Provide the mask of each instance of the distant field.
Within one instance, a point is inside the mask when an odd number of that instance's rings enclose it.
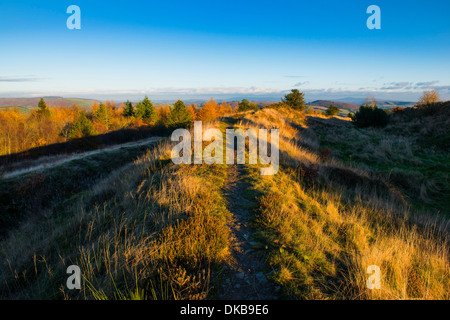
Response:
[[[341,102],[343,101],[319,100],[315,100],[317,101],[310,102],[309,105],[314,108],[319,110],[324,111],[332,104],[340,108],[340,115],[344,115],[346,116],[349,112],[354,113],[358,110],[360,105],[364,104],[364,101],[355,101],[351,103]],[[384,109],[391,109],[395,107],[414,107],[414,102],[392,101],[376,101],[377,107]]]
[[[346,116],[349,112],[354,113],[358,110],[356,109],[350,109],[340,108],[339,116]],[[321,106],[311,106],[313,109],[318,110],[325,112],[327,109],[327,107]]]
[[[33,109],[30,107],[14,106],[2,106],[1,105],[0,110],[5,110],[9,108],[15,108],[19,111],[24,113],[28,113]]]
[[[17,107],[19,111],[28,113],[32,108],[37,108],[40,98],[39,96],[34,98],[0,98],[0,109],[3,109],[13,107]],[[44,97],[44,99],[49,106],[58,106],[69,107],[75,105],[81,108],[87,108],[93,105],[96,100],[88,99],[74,98],[52,97]]]

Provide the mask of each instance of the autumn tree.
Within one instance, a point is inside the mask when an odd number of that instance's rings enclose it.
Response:
[[[233,112],[231,105],[229,104],[225,101],[223,101],[220,106],[220,109],[222,113],[222,115],[227,114],[229,114]]]
[[[52,107],[51,112],[51,119],[54,126],[55,133],[55,137],[50,141],[55,142],[61,142],[61,137],[67,140],[67,134],[60,134],[68,123],[74,123],[78,119],[80,111],[76,105],[72,105],[71,107]]]
[[[158,121],[159,125],[162,125],[166,127],[168,126],[168,123],[171,112],[169,105],[162,105],[157,108],[157,113]]]
[[[106,100],[105,104],[108,109],[112,111],[116,110],[117,108],[116,103],[114,101]]]
[[[105,104],[101,103],[100,104],[97,110],[95,110],[94,115],[95,119],[103,125],[106,129],[107,130],[109,129],[110,119],[110,110]]]
[[[304,97],[304,93],[299,91],[298,89],[293,89],[292,88],[291,93],[285,95],[284,99],[282,99],[282,102],[294,109],[302,111],[306,108]]]
[[[193,103],[187,108],[191,115],[192,120],[194,121],[199,119],[199,111],[194,103]]]
[[[136,117],[137,117],[148,123],[156,122],[157,118],[157,114],[154,106],[147,96],[145,96],[144,100],[143,100],[136,105],[136,109],[135,113]]]
[[[24,129],[25,127],[25,120],[22,114],[16,109],[7,109],[3,111],[0,109],[0,155],[7,154],[15,153],[21,150],[21,143],[24,139],[26,133]]]
[[[216,119],[217,117],[217,109],[218,105],[216,101],[215,100],[211,98],[210,100],[205,103],[202,107],[199,112],[199,119],[205,122],[212,121]]]
[[[232,109],[230,105],[225,101],[224,101],[219,105],[218,106],[217,111],[217,115],[221,117],[228,113],[231,113],[232,111]]]
[[[95,133],[94,127],[92,123],[86,116],[85,112],[80,112],[78,119],[73,123],[69,123],[64,127],[62,133],[61,131],[61,135],[66,136],[66,137],[71,139],[85,137],[92,135],[96,134]]]
[[[175,102],[175,103],[172,110],[171,110],[169,118],[167,123],[169,128],[170,127],[187,127],[191,124],[192,120],[192,118],[191,114],[187,109],[183,101],[179,100]]]
[[[435,90],[425,90],[420,98],[418,102],[419,105],[429,105],[440,101],[439,93]]]

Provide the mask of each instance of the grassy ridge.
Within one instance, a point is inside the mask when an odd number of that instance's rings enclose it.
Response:
[[[346,163],[359,167],[366,171],[371,171],[387,180],[401,190],[411,203],[418,209],[450,215],[450,163],[448,153],[448,119],[446,114],[437,114],[433,116],[415,116],[408,121],[408,114],[402,115],[391,115],[391,123],[384,129],[359,129],[353,126],[348,120],[336,118],[329,119],[312,116],[308,118],[308,127],[309,133],[315,136],[316,142],[315,148],[330,148],[333,156],[342,160]]]
[[[440,226],[425,213],[417,225],[418,218],[410,218],[408,209],[397,189],[388,187],[384,188],[377,187],[385,181],[377,181],[376,176],[371,177],[359,169],[346,166],[332,159],[321,159],[320,155],[310,150],[298,147],[295,130],[289,125],[294,117],[302,117],[285,110],[264,110],[258,114],[247,116],[241,123],[243,127],[271,126],[280,128],[280,146],[282,170],[276,176],[260,177],[257,167],[247,166],[247,177],[252,187],[253,196],[260,202],[255,212],[255,221],[260,230],[259,236],[269,250],[268,261],[273,269],[272,279],[281,286],[286,298],[317,299],[448,299],[450,286],[447,234],[439,231]],[[366,286],[367,275],[366,270],[369,265],[378,265],[382,271],[382,290],[368,290]],[[362,176],[366,179],[348,179],[348,185],[341,179],[336,180],[336,173],[343,171],[348,176]],[[355,180],[361,184],[355,185]]]

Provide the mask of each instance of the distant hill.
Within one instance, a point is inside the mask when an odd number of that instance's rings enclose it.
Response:
[[[416,104],[415,102],[399,101],[379,101],[377,100],[376,102],[378,107],[385,108],[392,108],[396,106],[405,107],[412,107]]]
[[[359,108],[359,106],[363,105],[365,102],[363,98],[354,98],[348,97],[350,98],[345,98],[333,100],[316,100],[307,104],[321,110],[324,110],[332,104],[340,108],[341,110],[341,114],[346,114],[349,112],[355,113]],[[376,103],[379,108],[387,109],[391,109],[396,106],[407,107],[412,107],[416,104],[414,102],[402,101],[378,100],[376,100]]]
[[[307,104],[314,107],[322,107],[327,108],[331,105],[333,104],[333,105],[345,110],[354,112],[359,109],[359,106],[353,104],[342,102],[327,100],[317,100]]]
[[[19,111],[28,112],[33,108],[37,108],[39,101],[41,97],[35,97],[31,98],[0,98],[0,110],[9,107],[18,107]],[[97,100],[90,99],[72,98],[54,97],[43,97],[48,106],[54,106],[69,107],[75,105],[81,108],[87,108],[93,105]]]
[[[385,100],[376,100],[377,106],[381,108],[392,108],[396,106],[407,107],[412,107],[417,103],[408,101]],[[365,102],[365,98],[360,98],[346,97],[348,98],[335,99],[334,101],[351,104],[359,106],[364,104]]]

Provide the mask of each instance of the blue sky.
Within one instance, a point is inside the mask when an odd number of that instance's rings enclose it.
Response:
[[[305,92],[307,100],[373,96],[377,98],[415,101],[424,89],[437,89],[443,99],[450,99],[450,24],[447,16],[450,11],[450,1],[442,0],[415,1],[391,0],[363,0],[269,1],[265,0],[167,1],[17,1],[0,0],[0,97],[59,96],[123,100],[137,100],[148,94],[153,100],[176,99],[192,99],[248,97],[252,99],[280,98],[288,89],[297,88]],[[366,27],[367,7],[374,4],[381,8],[381,30],[370,30]],[[81,10],[81,30],[69,30],[66,26],[67,15],[66,10],[69,5],[78,5]]]

